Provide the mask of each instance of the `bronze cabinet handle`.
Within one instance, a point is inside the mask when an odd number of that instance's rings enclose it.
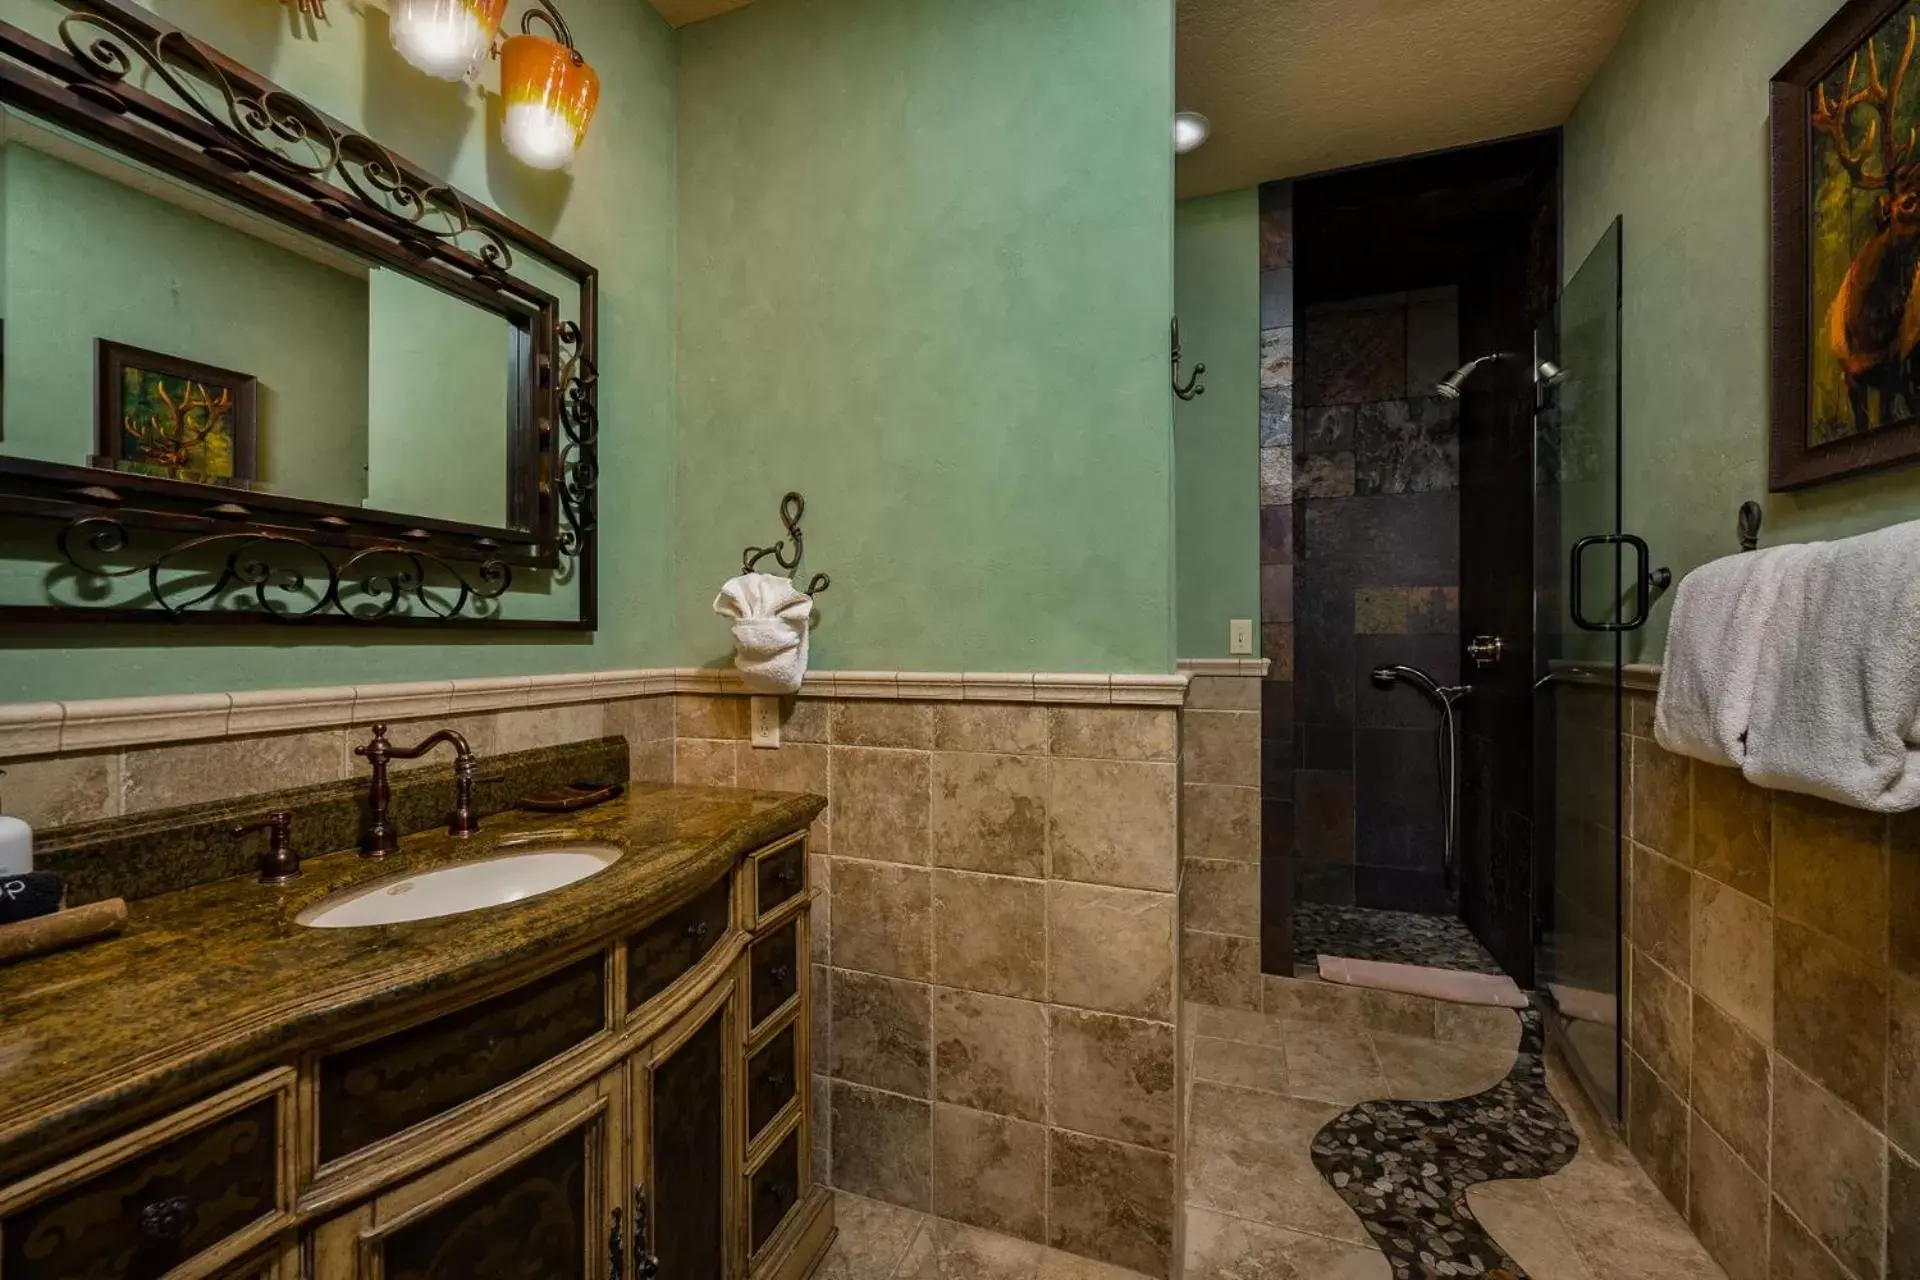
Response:
[[[790,888],[798,885],[800,878],[799,868],[790,866],[777,871],[774,878],[778,883]]]
[[[686,932],[687,936],[699,943],[705,943],[711,932],[711,926],[706,920],[699,920],[688,926]]]
[[[657,1280],[660,1265],[657,1257],[651,1254],[648,1238],[648,1217],[647,1202],[644,1188],[636,1187],[635,1192],[633,1222],[634,1233],[635,1280]]]
[[[770,979],[777,984],[784,984],[792,977],[793,969],[788,965],[783,963],[771,966],[767,971]]]
[[[138,1223],[141,1234],[152,1241],[176,1243],[187,1235],[193,1224],[194,1216],[191,1201],[185,1196],[174,1196],[145,1204],[139,1212]]]
[[[622,1230],[623,1211],[618,1205],[611,1210],[611,1228],[608,1241],[609,1257],[609,1280],[623,1280],[624,1270],[624,1246]]]

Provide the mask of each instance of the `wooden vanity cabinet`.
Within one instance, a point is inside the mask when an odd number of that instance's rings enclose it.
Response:
[[[498,976],[405,1013],[342,1028],[324,1045],[0,1191],[0,1280],[565,1280],[800,1280],[815,1268],[834,1231],[829,1194],[810,1185],[810,941],[803,841],[789,837],[745,858],[647,923],[520,978]]]

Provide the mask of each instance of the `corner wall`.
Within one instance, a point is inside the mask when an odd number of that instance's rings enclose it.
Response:
[[[1565,128],[1565,272],[1570,280],[1615,215],[1624,215],[1623,375],[1625,528],[1648,539],[1656,565],[1669,565],[1678,576],[1710,559],[1737,552],[1736,513],[1743,500],[1759,500],[1766,509],[1765,544],[1847,536],[1920,515],[1920,484],[1911,468],[1839,482],[1794,494],[1768,494],[1770,226],[1767,81],[1841,5],[1835,0],[1644,0]],[[1647,629],[1628,637],[1629,661],[1659,661],[1672,597],[1666,594]]]
[[[1177,651],[1179,658],[1228,658],[1230,620],[1247,619],[1257,627],[1260,616],[1258,548],[1259,486],[1257,475],[1263,374],[1259,284],[1260,218],[1258,189],[1180,202],[1176,207],[1175,295],[1182,336],[1183,378],[1204,363],[1200,396],[1174,404],[1176,489]]]
[[[716,586],[739,569],[742,548],[779,537],[778,500],[790,488],[807,496],[805,572],[833,575],[811,651],[816,667],[835,669],[1171,671],[1173,664],[1172,437],[1166,339],[1172,307],[1172,9],[1167,0],[975,0],[768,0],[680,31],[680,267],[677,646],[686,661],[723,660],[728,631],[709,609]]]

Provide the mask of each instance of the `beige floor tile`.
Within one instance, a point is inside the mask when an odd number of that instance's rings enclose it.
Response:
[[[1390,1280],[1391,1270],[1384,1255],[1375,1247],[1341,1242],[1247,1221],[1191,1206],[1186,1211],[1186,1239],[1184,1280]],[[1539,1280],[1556,1280],[1545,1275]]]
[[[923,1226],[894,1274],[897,1280],[1036,1280],[1045,1252],[1042,1246],[979,1229],[930,1218]]]
[[[1282,1019],[1256,1012],[1198,1003],[1189,1003],[1187,1024],[1199,1035],[1248,1043],[1275,1046],[1284,1045],[1288,1028]]]
[[[1363,1244],[1370,1238],[1359,1220],[1312,1166],[1310,1151],[1313,1134],[1342,1110],[1341,1106],[1198,1082],[1192,1088],[1186,1162],[1186,1203],[1292,1230]]]
[[[1584,1156],[1540,1183],[1590,1271],[1606,1280],[1725,1280],[1725,1276],[1669,1203],[1637,1167],[1609,1163]]]
[[[839,1191],[835,1196],[835,1219],[839,1234],[816,1275],[816,1280],[891,1280],[906,1251],[918,1235],[926,1219],[922,1213]]]
[[[1388,1087],[1368,1033],[1320,1023],[1289,1022],[1285,1042],[1289,1092],[1294,1096],[1347,1106],[1387,1096]]]
[[[1424,1038],[1375,1033],[1372,1040],[1387,1083],[1387,1096],[1404,1099],[1439,1100],[1467,1097],[1488,1090],[1507,1076],[1517,1058],[1513,1051],[1482,1044],[1453,1044]]]
[[[1537,1180],[1487,1182],[1469,1190],[1468,1204],[1484,1227],[1533,1280],[1599,1280],[1582,1261],[1566,1227]]]
[[[1205,1081],[1278,1094],[1289,1093],[1285,1052],[1282,1048],[1202,1036],[1194,1041],[1191,1078],[1196,1081]]]

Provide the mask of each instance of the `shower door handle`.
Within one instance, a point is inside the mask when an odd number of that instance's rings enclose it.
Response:
[[[1580,538],[1573,544],[1570,559],[1570,613],[1575,626],[1590,632],[1629,632],[1642,628],[1649,618],[1653,592],[1668,587],[1673,579],[1669,569],[1650,569],[1650,552],[1645,540],[1633,534],[1600,534]],[[1593,621],[1583,614],[1583,567],[1586,551],[1597,545],[1630,547],[1634,551],[1635,565],[1631,577],[1634,599],[1633,616],[1617,621]]]

